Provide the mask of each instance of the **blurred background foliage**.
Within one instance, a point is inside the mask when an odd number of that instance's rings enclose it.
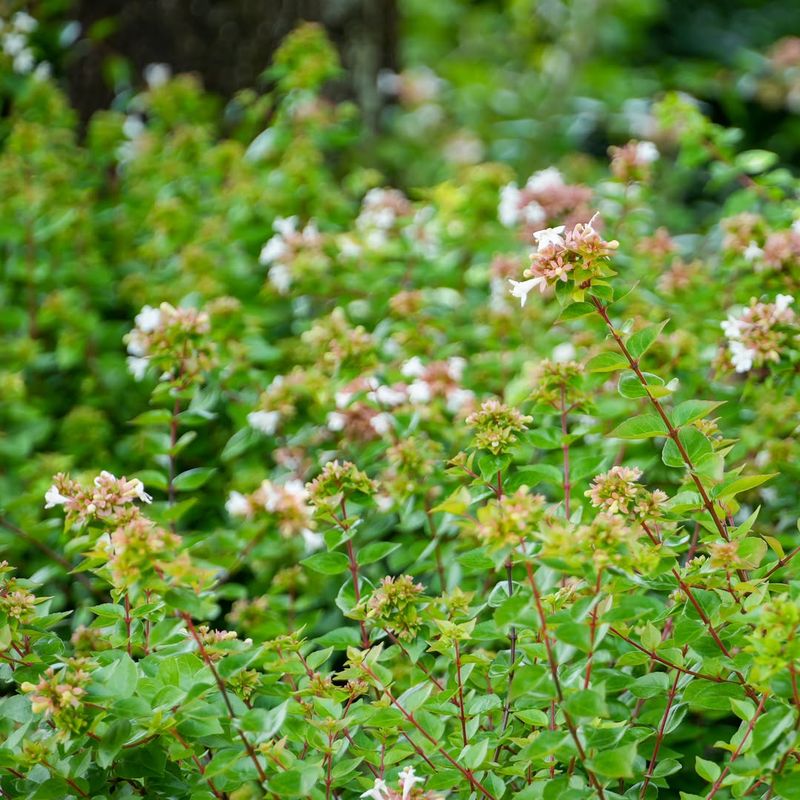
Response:
[[[215,303],[213,317],[229,365],[214,393],[201,395],[190,421],[204,432],[182,456],[185,469],[212,463],[241,429],[262,388],[306,358],[300,335],[339,304],[353,323],[374,331],[393,317],[390,300],[405,283],[428,294],[408,335],[409,348],[436,357],[438,342],[474,359],[473,386],[500,394],[531,352],[513,350],[534,340],[542,353],[559,341],[542,335],[542,315],[530,318],[522,330],[484,317],[490,262],[496,253],[527,247],[496,224],[501,187],[557,162],[572,181],[590,184],[605,179],[607,145],[653,135],[652,103],[671,89],[690,93],[715,123],[722,144],[773,150],[787,167],[800,160],[800,53],[791,35],[800,33],[800,6],[793,2],[625,0],[535,0],[276,3],[147,2],[125,3],[44,0],[26,7],[40,22],[29,38],[37,62],[47,64],[55,81],[32,81],[15,69],[0,69],[3,108],[0,165],[0,236],[4,254],[0,284],[0,513],[7,524],[4,543],[21,555],[56,533],[60,523],[40,510],[52,474],[62,469],[135,472],[159,463],[164,435],[129,423],[147,407],[151,387],[131,380],[121,339],[144,303]],[[284,298],[267,283],[257,256],[277,217],[298,215],[333,235],[351,230],[365,191],[390,183],[436,205],[442,245],[438,254],[422,257],[405,242],[373,265],[375,282],[366,281],[362,267],[310,263],[296,297]],[[663,225],[679,235],[685,257],[713,259],[713,247],[700,241],[704,222],[741,210],[743,200],[721,162],[714,174],[696,142],[663,172],[650,217],[630,223],[636,236]],[[748,301],[750,284],[735,295],[726,282],[724,303],[714,291],[688,303],[646,291],[637,311],[646,317],[658,303],[676,327],[674,362],[687,353],[715,350],[725,305]],[[271,448],[240,437],[193,515],[223,525],[222,499],[234,480],[262,472]],[[766,394],[759,415],[732,404],[728,421],[748,451],[786,435],[790,417]],[[276,52],[275,45],[304,18],[322,21],[343,63],[318,28],[305,27]],[[707,375],[686,373],[686,397],[705,393]],[[646,259],[633,255],[633,272],[647,275]],[[719,386],[717,392],[734,400],[740,387]],[[166,64],[175,80],[149,68],[153,62]],[[484,357],[487,340],[508,352]],[[787,447],[785,480],[797,476]],[[220,414],[214,426],[202,427],[205,412]],[[229,459],[250,448],[254,461]]]

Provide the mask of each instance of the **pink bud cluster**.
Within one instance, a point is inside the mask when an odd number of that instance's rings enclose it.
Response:
[[[615,466],[608,471],[595,477],[591,487],[585,494],[594,506],[610,514],[618,514],[640,520],[652,519],[661,515],[661,507],[668,499],[666,494],[660,490],[649,491],[638,482],[643,472],[637,467]]]

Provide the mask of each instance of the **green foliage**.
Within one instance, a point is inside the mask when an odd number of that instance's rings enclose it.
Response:
[[[278,51],[270,94],[236,97],[235,125],[193,79],[178,75],[91,119],[84,139],[57,85],[40,75],[27,76],[15,93],[0,161],[4,270],[0,327],[2,566],[0,570],[0,792],[8,797],[55,798],[437,798],[792,798],[797,796],[800,642],[796,512],[799,327],[791,302],[800,264],[798,184],[762,150],[737,153],[735,133],[711,122],[684,95],[666,95],[648,118],[655,143],[631,141],[570,179],[554,168],[536,173],[520,188],[505,164],[456,162],[411,198],[389,187],[363,145],[367,140],[352,106],[327,101],[320,90],[339,68],[321,29],[305,25]],[[698,169],[708,170],[706,211],[687,236],[685,195]],[[414,151],[395,130],[378,142],[410,157]]]

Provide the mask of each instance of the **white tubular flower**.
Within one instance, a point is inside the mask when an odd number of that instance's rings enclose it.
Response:
[[[774,302],[776,310],[779,313],[786,311],[790,305],[794,303],[794,299],[791,295],[781,294],[777,294]]]
[[[539,253],[549,247],[565,247],[564,235],[565,225],[540,230],[534,233],[533,237],[538,246]],[[593,223],[590,221],[589,226]]]
[[[269,265],[277,262],[289,252],[288,246],[281,235],[275,235],[268,240],[263,246],[260,252],[259,261],[262,265]]]
[[[764,253],[763,249],[757,245],[755,241],[751,241],[745,249],[742,254],[745,260],[749,263],[759,260],[763,257]]]
[[[408,799],[415,784],[420,783],[424,783],[424,778],[416,775],[413,766],[409,766],[400,771],[398,778],[399,779],[402,791],[402,800],[408,800]]]
[[[136,381],[138,382],[144,379],[149,365],[149,359],[143,357],[129,356],[127,359],[127,366],[129,371]]]
[[[247,417],[248,424],[253,428],[267,435],[273,435],[276,431],[280,418],[280,413],[277,411],[256,411],[248,414]]]
[[[276,218],[273,223],[273,230],[282,237],[286,238],[297,232],[298,216],[292,216],[287,218],[279,217]]]
[[[144,333],[152,333],[160,327],[162,319],[162,314],[160,308],[155,308],[149,305],[145,305],[135,317],[135,326]]]
[[[748,372],[753,366],[754,356],[754,352],[739,341],[734,340],[729,343],[729,350],[732,363],[736,372],[741,373]]]
[[[393,417],[387,413],[380,413],[370,419],[369,423],[373,430],[380,435],[383,435],[392,429]]]
[[[533,226],[539,225],[545,222],[547,218],[547,214],[544,208],[536,201],[531,201],[525,205],[521,212],[523,221],[528,225]]]
[[[474,400],[474,394],[471,390],[460,388],[455,388],[447,393],[446,408],[452,414],[457,413],[464,406],[470,403]]]
[[[384,780],[376,777],[372,788],[366,791],[360,795],[360,798],[370,798],[370,800],[386,800],[389,796],[389,790],[387,785]]]
[[[149,504],[152,502],[152,496],[146,492],[142,483],[139,479],[132,479],[132,490],[137,498],[142,502]]]
[[[430,384],[422,380],[417,380],[408,386],[408,393],[409,401],[414,404],[424,404],[430,401],[432,394]]]
[[[555,347],[552,352],[552,360],[558,363],[568,362],[574,360],[576,353],[575,348],[571,342],[563,342]]]
[[[58,506],[63,505],[69,501],[69,498],[61,494],[55,485],[52,485],[45,494],[45,509],[49,509]]]
[[[498,218],[502,225],[506,227],[513,227],[518,223],[520,216],[520,191],[515,183],[509,183],[501,189],[498,210]]]
[[[327,419],[327,426],[330,431],[335,432],[340,432],[345,428],[346,422],[345,414],[335,411],[329,413]]]
[[[541,276],[519,282],[512,279],[508,279],[511,286],[510,292],[512,296],[521,299],[521,307],[524,307],[528,295],[533,289],[538,287],[543,294],[546,288],[546,279]]]
[[[406,377],[413,377],[415,378],[420,377],[425,373],[425,368],[421,360],[418,356],[413,356],[413,357],[404,362],[401,368],[401,373]]]
[[[651,164],[658,160],[660,156],[659,152],[655,144],[650,141],[641,141],[636,144],[636,157],[637,163],[644,165]]]
[[[564,180],[560,171],[554,167],[550,167],[533,174],[528,180],[525,188],[532,192],[545,192],[553,189],[562,187],[564,184]]]
[[[38,23],[36,19],[24,11],[17,11],[12,18],[12,25],[18,30],[24,33],[31,33],[38,27]]]
[[[302,528],[301,534],[307,551],[312,552],[321,549],[324,545],[324,539],[322,535],[307,528]]]
[[[292,283],[292,273],[288,266],[282,263],[274,263],[270,268],[267,275],[269,281],[275,288],[279,294],[284,295],[288,294]]]
[[[237,491],[231,491],[225,504],[225,510],[230,516],[234,517],[249,518],[252,514],[252,509],[249,501],[245,495]]]
[[[385,385],[380,385],[373,392],[368,393],[368,399],[386,406],[396,406],[401,404],[405,401],[406,397],[405,393],[401,391]]]
[[[143,73],[144,77],[149,89],[153,90],[164,85],[170,80],[172,73],[171,67],[167,64],[163,63],[152,63],[145,66]]]

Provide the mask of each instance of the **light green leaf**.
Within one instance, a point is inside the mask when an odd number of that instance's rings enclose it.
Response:
[[[633,358],[637,361],[643,356],[656,340],[668,321],[668,319],[660,323],[646,327],[631,336],[626,343],[627,348]]]
[[[614,371],[628,368],[629,365],[627,360],[622,354],[615,352],[604,352],[595,356],[588,361],[585,368],[587,372],[594,373]]]
[[[610,432],[609,436],[613,438],[628,439],[643,439],[667,435],[667,429],[665,424],[661,418],[654,414],[647,413],[627,419]]]

